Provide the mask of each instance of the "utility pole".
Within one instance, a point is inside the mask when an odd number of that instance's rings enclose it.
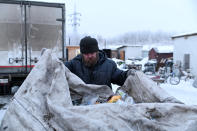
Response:
[[[105,48],[106,50],[106,38],[104,42]]]
[[[81,13],[77,12],[76,9],[76,2],[74,5],[74,13],[69,15],[70,17],[71,24],[73,27],[73,33],[77,33],[77,27],[80,26],[80,22],[79,24],[80,20],[80,18],[79,18],[81,15]]]
[[[69,17],[70,17],[69,21],[70,21],[73,28],[72,38],[71,36],[70,38],[70,42],[75,45],[79,43],[78,42],[79,37],[77,28],[80,26],[80,18],[79,18],[81,15],[81,13],[77,12],[76,9],[76,1],[74,5],[74,10],[73,14],[70,14]]]

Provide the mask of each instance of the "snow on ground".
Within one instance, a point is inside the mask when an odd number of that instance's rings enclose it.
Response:
[[[3,109],[1,110],[0,111],[0,124],[1,122],[3,117],[6,111],[7,110]]]
[[[11,98],[13,97],[11,96],[0,96],[0,124],[1,122],[3,117],[6,111],[8,104],[9,103]]]
[[[187,81],[181,80],[181,82],[177,85],[172,85],[168,83],[166,84],[167,83],[163,84],[160,84],[160,87],[164,89],[166,91],[171,95],[173,96],[184,103],[188,105],[197,105],[197,88],[194,88],[192,85],[194,80],[192,79]]]

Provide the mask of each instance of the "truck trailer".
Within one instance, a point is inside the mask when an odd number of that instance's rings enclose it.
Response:
[[[0,95],[11,94],[12,92],[12,87],[19,87],[23,82],[32,69],[39,60],[42,48],[52,49],[56,53],[59,58],[64,61],[66,60],[65,56],[66,52],[64,43],[65,37],[65,3],[49,3],[45,2],[25,1],[0,0],[0,11],[1,9],[0,18],[0,57]]]

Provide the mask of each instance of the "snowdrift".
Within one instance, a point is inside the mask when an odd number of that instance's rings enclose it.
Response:
[[[197,106],[186,106],[176,99],[169,95],[148,78],[142,72],[136,72],[134,76],[129,76],[125,83],[121,88],[134,98],[136,104],[132,104],[124,103],[120,104],[114,103],[108,103],[84,106],[73,106],[71,99],[95,96],[100,99],[105,99],[114,94],[108,86],[102,86],[86,84],[75,75],[71,73],[57,57],[53,54],[51,50],[46,50],[45,52],[37,64],[28,76],[18,91],[13,98],[2,121],[0,129],[8,131],[34,130],[37,131],[46,131],[83,130],[126,130],[130,131],[147,130],[167,130],[176,130],[186,131],[197,130]],[[78,93],[71,96],[70,95],[69,87],[74,92]]]

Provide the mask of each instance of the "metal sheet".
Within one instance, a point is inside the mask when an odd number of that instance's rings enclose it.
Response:
[[[0,54],[3,54],[3,60],[1,59],[0,67],[3,66],[21,66],[23,67],[29,65],[33,65],[39,60],[41,48],[47,48],[54,49],[57,53],[60,58],[62,58],[62,47],[63,49],[62,43],[64,37],[62,37],[62,22],[56,19],[62,19],[63,13],[61,8],[62,4],[59,5],[57,4],[54,5],[49,3],[44,3],[34,2],[23,2],[21,3],[13,2],[13,4],[10,2],[6,4],[4,3],[0,3],[0,10],[3,10],[0,14]],[[4,73],[9,72],[13,73],[20,72],[24,72],[24,68],[20,69],[11,68],[7,69],[0,68],[0,73]],[[18,59],[20,60],[18,62],[14,61]]]

